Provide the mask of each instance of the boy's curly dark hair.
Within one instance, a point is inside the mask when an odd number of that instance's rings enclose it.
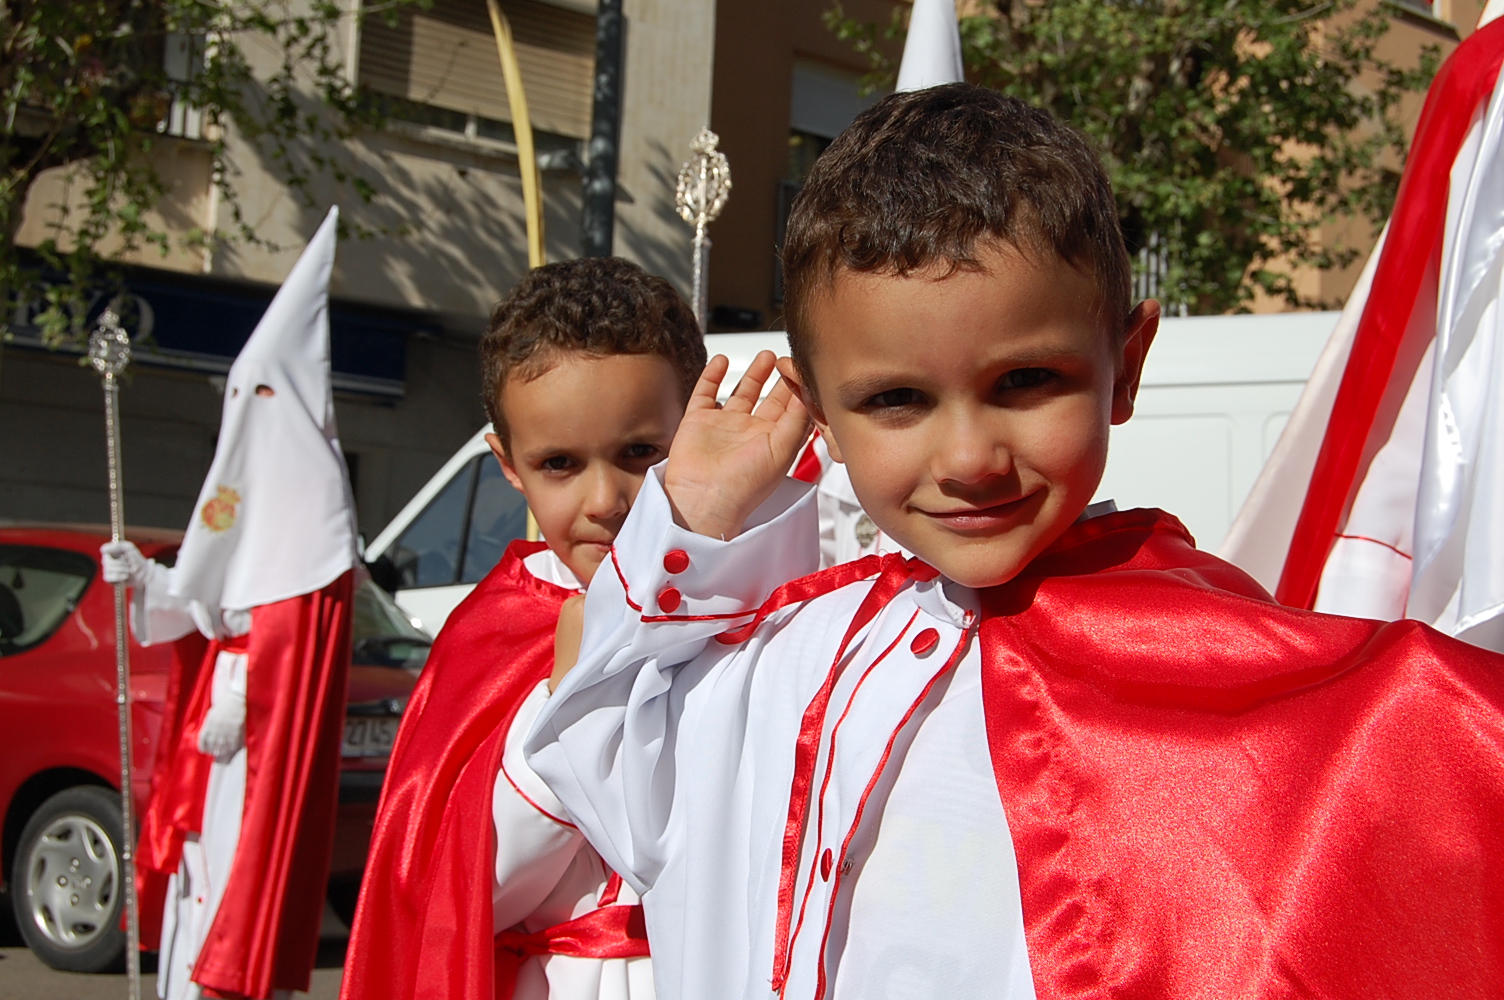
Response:
[[[530,271],[494,309],[479,348],[483,375],[483,400],[491,424],[504,441],[509,441],[500,400],[509,377],[535,378],[549,370],[561,353],[576,352],[597,356],[620,354],[656,354],[670,363],[678,374],[685,403],[707,362],[703,337],[691,309],[667,280],[649,273],[626,259],[610,257],[577,259],[549,264]]]
[[[860,115],[819,158],[792,207],[783,253],[785,315],[792,357],[811,390],[809,303],[842,270],[905,275],[940,263],[952,270],[981,268],[977,244],[1001,240],[1026,254],[1054,256],[1095,277],[1104,326],[1120,336],[1130,311],[1131,275],[1113,193],[1096,154],[1078,131],[1020,100],[968,84],[953,84],[888,96]]]

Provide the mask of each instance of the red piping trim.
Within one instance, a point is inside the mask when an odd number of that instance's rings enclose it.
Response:
[[[816,803],[816,829],[817,837],[813,857],[818,861],[823,845],[824,802],[833,771],[833,764],[839,730],[851,711],[858,693],[877,666],[887,658],[899,644],[917,619],[921,611],[916,609],[899,634],[873,661],[866,669],[853,688],[845,706],[833,727],[827,750],[824,773]],[[813,890],[818,864],[812,864],[788,948],[791,953],[802,928],[809,899]]]
[[[615,546],[613,545],[610,551],[612,565],[622,586],[624,599],[628,606],[639,613],[643,610],[642,606],[636,603],[631,599],[629,586],[622,571],[618,560]]]
[[[576,825],[552,813],[543,807],[524,791],[508,772],[506,765],[506,749],[503,745],[499,770],[508,783],[519,796],[541,814],[550,820],[568,828],[577,830]],[[508,727],[510,733],[510,721]],[[516,721],[514,716],[512,721]]]
[[[689,615],[643,615],[640,620],[645,623],[679,622],[714,621],[725,621],[749,616],[757,613],[755,609],[747,609],[742,611],[719,614]]]
[[[795,583],[808,587],[816,581],[842,573],[869,575],[874,568],[882,571],[858,609],[843,638],[828,674],[803,714],[795,751],[795,765],[784,835],[775,934],[775,953],[772,974],[772,990],[781,994],[787,980],[794,895],[816,760],[823,733],[823,722],[840,665],[854,636],[911,580],[932,580],[938,572],[917,559],[909,560],[895,554],[881,557],[869,556],[852,563],[843,564]],[[777,606],[774,599],[794,585],[785,585],[764,605],[753,622],[736,632],[717,638],[724,643],[741,642]]]
[[[845,863],[850,844],[859,829],[866,805],[885,769],[897,740],[942,677],[954,668],[963,654],[971,631],[971,625],[963,629],[959,642],[950,658],[927,683],[890,737],[878,765],[859,800],[850,826],[842,844],[830,893],[824,931],[818,956],[817,975],[817,987],[814,1000],[823,1000],[826,988],[825,956],[834,915],[834,910],[844,874]]]
[[[1339,533],[1335,536],[1340,539],[1345,539],[1369,542],[1383,547],[1408,560],[1413,560],[1413,556],[1404,552],[1391,544],[1367,536]]]
[[[902,571],[908,574],[906,578],[922,583],[939,576],[938,571],[917,559],[907,559],[896,553],[880,555],[869,555],[854,561],[833,566],[779,587],[757,611],[754,619],[736,629],[717,636],[717,641],[730,646],[745,641],[767,617],[789,605],[806,601],[849,585],[885,573]]]

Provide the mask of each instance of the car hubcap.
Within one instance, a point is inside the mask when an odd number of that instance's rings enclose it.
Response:
[[[86,948],[108,930],[120,870],[115,849],[104,829],[90,817],[75,814],[58,817],[45,828],[28,857],[28,878],[25,890],[30,916],[37,928],[52,942],[67,949]]]

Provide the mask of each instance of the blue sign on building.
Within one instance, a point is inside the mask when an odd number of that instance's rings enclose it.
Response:
[[[203,371],[210,374],[226,372],[269,305],[275,290],[251,285],[135,269],[126,276],[125,288],[129,301],[117,306],[136,344],[134,360],[143,365]],[[397,311],[330,301],[331,363],[335,390],[386,397],[401,397],[405,390],[407,340],[414,333],[439,333],[439,325],[428,318]],[[18,346],[41,346],[37,332],[24,322],[24,308],[12,328]],[[91,312],[91,316],[104,308],[103,296]]]

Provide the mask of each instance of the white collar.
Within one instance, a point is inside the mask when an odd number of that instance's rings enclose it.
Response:
[[[585,587],[551,548],[545,548],[524,558],[524,568],[541,581],[571,590],[583,591]]]
[[[914,600],[921,610],[934,617],[951,623],[960,628],[964,628],[975,622],[980,608],[980,600],[975,590],[942,577],[938,577],[932,580],[916,584],[913,590]]]

